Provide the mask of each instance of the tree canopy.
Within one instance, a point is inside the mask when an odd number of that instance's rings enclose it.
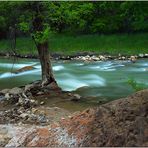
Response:
[[[123,33],[138,32],[148,32],[148,2],[136,1],[120,1],[116,2],[112,1],[108,2],[103,1],[83,2],[73,1],[69,2],[61,1],[49,1],[47,2],[41,2],[43,11],[42,12],[42,16],[44,19],[44,36],[43,38],[47,36],[48,32],[52,31],[53,32],[68,32],[84,34],[103,33],[120,33],[125,32]],[[36,5],[33,5],[37,2],[26,2],[22,1],[16,2],[4,1],[6,2],[0,2],[0,38],[6,37],[10,26],[12,27],[17,26],[17,30],[28,31],[32,32],[32,25],[31,21],[32,21],[35,9],[37,9]],[[39,33],[38,36],[39,38]]]

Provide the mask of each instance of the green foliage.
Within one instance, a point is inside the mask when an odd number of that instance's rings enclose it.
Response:
[[[22,30],[24,32],[28,32],[29,30],[29,24],[25,22],[20,22],[19,24],[20,30]]]
[[[129,79],[128,82],[129,85],[133,87],[132,88],[136,91],[138,91],[144,89],[146,86],[144,84],[140,84],[138,83],[133,79]]]
[[[32,33],[32,35],[37,43],[43,43],[45,42],[49,39],[49,35],[50,31],[49,27],[45,27],[47,28],[43,29],[43,31],[37,31],[34,33]]]
[[[22,30],[23,32],[27,32],[34,33],[32,23],[33,19],[37,16],[37,11],[40,7],[40,14],[43,18],[43,24],[48,24],[50,31],[59,33],[63,32],[84,33],[82,34],[90,33],[88,34],[97,33],[118,33],[125,32],[123,33],[138,32],[148,32],[148,2],[140,1],[120,1],[116,2],[112,1],[87,1],[83,2],[71,1],[66,2],[66,1],[46,1],[37,2],[33,1],[28,2],[24,1],[17,2],[7,1],[9,2],[0,2],[0,31],[6,34],[10,26],[18,25],[18,29]],[[46,38],[47,30],[44,28],[46,31],[42,30],[41,33],[37,32],[36,39],[37,40],[41,39],[42,42]]]
[[[4,29],[6,25],[5,22],[6,24],[5,19],[3,16],[0,16],[0,25],[1,23],[0,28],[3,29]]]

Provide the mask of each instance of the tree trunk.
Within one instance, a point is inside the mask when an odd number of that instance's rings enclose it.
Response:
[[[51,64],[50,57],[48,50],[48,44],[46,41],[45,43],[41,43],[37,45],[38,52],[40,60],[42,73],[42,85],[47,85],[53,82],[57,83],[56,82],[54,78]]]
[[[43,42],[36,42],[34,36],[33,38],[37,47],[38,52],[40,60],[42,73],[42,86],[45,86],[53,82],[55,82],[54,84],[58,87],[57,83],[56,82],[54,78],[51,64],[50,57],[48,49],[48,39]],[[41,15],[41,11],[43,7],[42,3],[41,2],[37,2],[37,4],[35,1],[34,5],[35,11],[34,9],[35,13],[35,14],[34,18],[32,22],[33,28],[33,33],[36,34],[37,32],[42,34],[44,30],[45,21],[43,16]]]

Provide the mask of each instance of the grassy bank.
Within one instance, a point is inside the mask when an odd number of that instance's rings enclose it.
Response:
[[[84,51],[90,52],[94,52],[100,54],[109,54],[113,55],[121,53],[122,54],[129,55],[143,53],[148,53],[148,42],[147,44],[148,38],[148,33],[145,33],[141,34],[132,34],[130,35],[126,34],[106,35],[84,35],[78,36],[62,35],[56,34],[50,35],[49,46],[50,44],[50,50],[52,53],[56,52],[63,53],[69,55],[80,52],[86,52]],[[17,38],[17,42],[16,47],[18,49],[18,53],[23,54],[29,54],[27,53],[36,54],[37,52],[34,43],[31,38]],[[5,52],[10,51],[10,47],[11,47],[10,41],[6,40],[1,40],[0,43],[0,52]]]

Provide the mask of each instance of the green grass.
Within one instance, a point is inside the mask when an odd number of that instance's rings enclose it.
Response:
[[[120,53],[126,55],[130,55],[142,53],[148,53],[148,33],[143,33],[141,34],[130,34],[132,35],[125,34],[105,35],[83,35],[77,36],[73,35],[55,34],[50,35],[49,45],[50,51],[50,52],[55,53],[53,52],[59,53],[63,53],[67,55],[71,55],[75,53],[82,52],[94,52],[98,54],[108,54],[115,55]],[[17,43],[16,48],[18,49],[18,53],[23,54],[29,54],[29,53],[33,54],[37,54],[37,51],[33,41],[29,38],[17,38]],[[10,41],[2,40],[0,42],[0,52],[5,52],[10,51]]]

